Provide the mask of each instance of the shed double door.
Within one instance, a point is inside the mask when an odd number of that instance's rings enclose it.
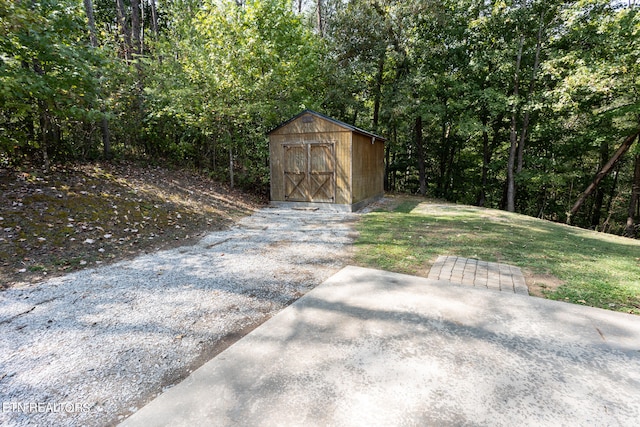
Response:
[[[284,144],[284,167],[285,199],[289,201],[312,202],[335,202],[335,144],[330,142],[313,142],[301,144]]]

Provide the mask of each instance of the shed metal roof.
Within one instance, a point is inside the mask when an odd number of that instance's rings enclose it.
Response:
[[[349,124],[332,118],[323,114],[314,111],[309,109],[305,109],[305,110],[274,128],[267,134],[270,134],[283,127],[302,116],[306,114],[310,114],[318,117],[328,121],[339,126],[366,136],[372,138],[379,140],[382,142],[386,141],[386,138],[380,136],[367,131]]]

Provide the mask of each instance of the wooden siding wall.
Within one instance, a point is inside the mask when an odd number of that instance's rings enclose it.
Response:
[[[333,143],[335,147],[335,170],[336,174],[335,191],[335,204],[351,204],[352,199],[351,184],[352,174],[351,161],[351,131],[318,117],[309,114],[305,114],[270,134],[271,197],[272,201],[285,201],[284,158],[284,144],[302,144],[314,142]]]
[[[353,196],[352,203],[356,203],[374,196],[382,195],[384,191],[384,142],[378,141],[372,144],[371,138],[357,133],[353,133]]]

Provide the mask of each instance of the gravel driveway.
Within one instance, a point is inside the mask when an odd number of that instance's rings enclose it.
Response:
[[[348,263],[357,214],[265,208],[244,219],[231,229],[206,235],[198,244],[155,253],[112,265],[83,271],[26,288],[0,292],[0,399],[3,406],[0,416],[1,425],[83,425],[96,426],[116,423],[189,373],[250,329],[256,326],[323,281]]]

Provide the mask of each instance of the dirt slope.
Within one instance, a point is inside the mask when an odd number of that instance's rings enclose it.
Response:
[[[139,254],[194,241],[208,231],[219,230],[265,203],[261,197],[240,192],[193,172],[154,166],[142,166],[131,163],[96,163],[53,168],[47,172],[35,169],[21,170],[0,169],[0,288],[24,285],[67,272],[123,259]]]

